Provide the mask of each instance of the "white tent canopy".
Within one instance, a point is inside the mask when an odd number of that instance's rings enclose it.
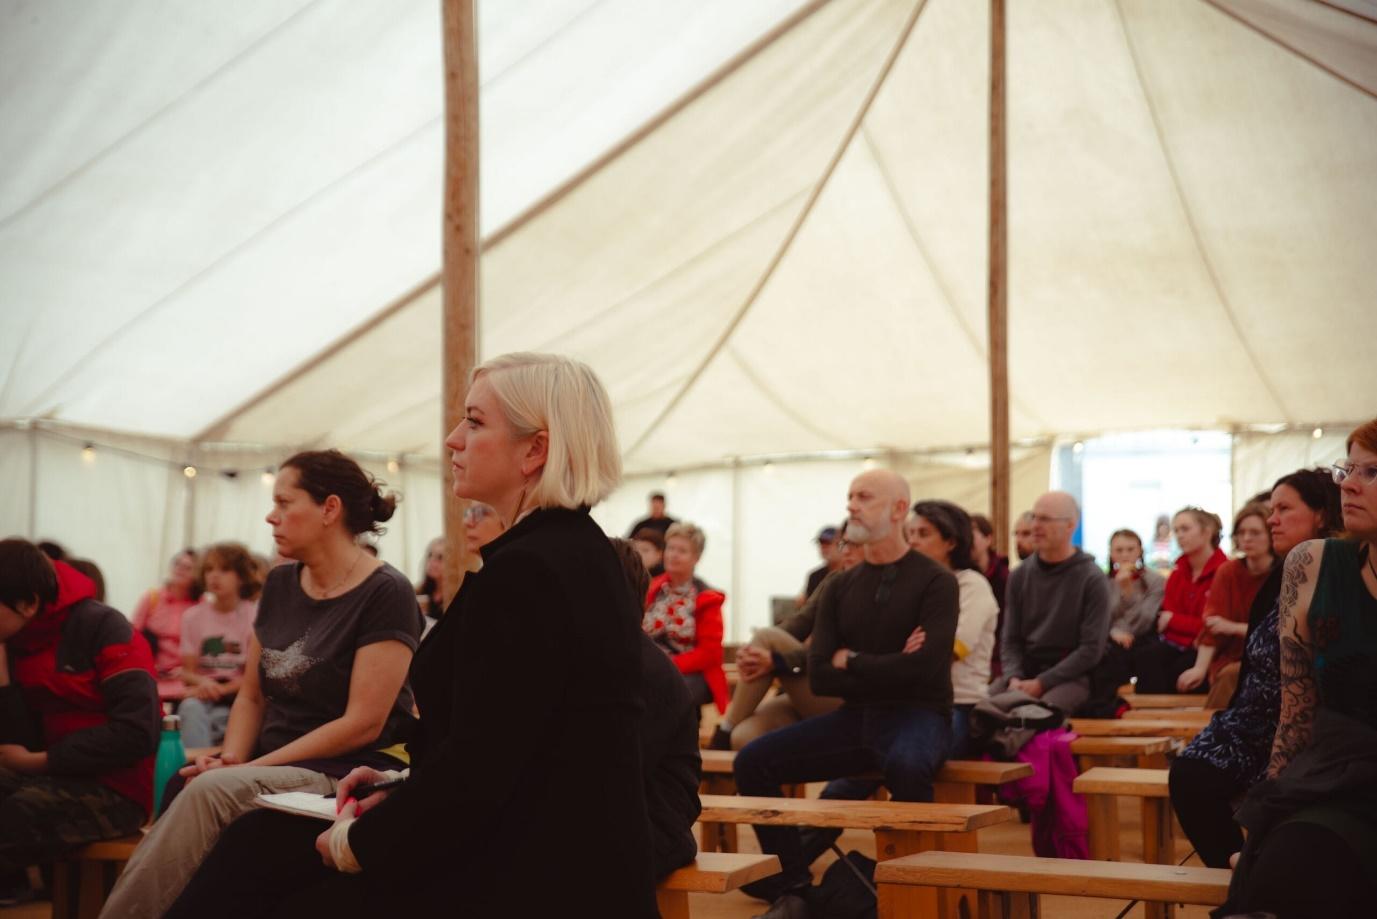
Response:
[[[971,0],[495,0],[479,4],[482,236],[480,354],[555,349],[590,361],[610,387],[630,473],[727,465],[739,457],[922,450],[983,444],[988,438],[985,300],[989,5]],[[442,96],[438,3],[379,0],[199,4],[0,0],[0,420],[32,419],[197,445],[226,442],[273,450],[328,444],[385,455],[439,455]],[[1013,437],[1032,442],[1075,431],[1346,422],[1372,415],[1377,369],[1366,343],[1377,294],[1369,223],[1377,208],[1377,2],[1369,0],[1054,0],[1009,4],[1010,338]]]

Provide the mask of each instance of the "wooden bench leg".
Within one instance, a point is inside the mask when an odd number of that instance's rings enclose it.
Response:
[[[1086,796],[1089,825],[1089,842],[1091,858],[1098,861],[1120,861],[1118,798],[1113,795],[1093,794]]]
[[[907,885],[882,885],[879,889],[878,919],[930,919],[947,916],[936,888]],[[923,851],[941,848],[937,837],[945,834],[880,829],[875,831],[877,860],[884,861]]]
[[[79,874],[72,863],[67,861],[57,861],[54,865],[52,893],[53,902],[52,919],[75,919],[75,913],[78,896],[77,881]]]
[[[737,826],[733,824],[723,824],[702,822],[700,826],[700,841],[699,850],[705,852],[738,852]],[[703,791],[710,794],[729,795],[737,794],[734,777],[729,775],[714,774],[704,776],[701,783]]]
[[[1142,755],[1137,757],[1137,767],[1148,769],[1165,769],[1169,767],[1166,753],[1155,753]]]
[[[1144,864],[1173,864],[1175,860],[1174,833],[1170,800],[1163,798],[1142,798],[1141,803]],[[1145,916],[1149,919],[1172,919],[1175,915],[1175,903],[1147,902],[1145,906]]]
[[[978,908],[977,892],[969,889],[950,888],[939,891],[939,914],[954,919],[970,919],[975,915]],[[978,852],[978,841],[976,832],[938,834],[938,847],[945,851],[972,853]]]
[[[933,786],[935,803],[962,804],[977,804],[976,787],[973,783],[950,782],[935,782]]]
[[[656,889],[657,906],[661,919],[690,919],[688,891],[669,891]]]

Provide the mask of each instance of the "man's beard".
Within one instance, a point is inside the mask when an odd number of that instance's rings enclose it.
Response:
[[[860,545],[867,545],[881,540],[888,536],[892,527],[882,523],[873,529],[863,523],[853,520],[848,523],[846,539]]]
[[[1025,550],[1022,546],[1018,546],[1016,550],[1020,561],[1025,560],[1033,555],[1035,550],[1031,549]]]

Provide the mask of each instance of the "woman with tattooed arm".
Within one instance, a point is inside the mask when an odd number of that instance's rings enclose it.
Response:
[[[1377,899],[1377,691],[1377,422],[1376,418],[1354,430],[1347,442],[1347,460],[1333,465],[1333,475],[1340,488],[1346,538],[1308,541],[1298,546],[1287,556],[1279,603],[1281,699],[1280,717],[1268,768],[1268,779],[1251,791],[1237,817],[1249,833],[1225,909],[1270,912],[1280,917],[1370,914]]]

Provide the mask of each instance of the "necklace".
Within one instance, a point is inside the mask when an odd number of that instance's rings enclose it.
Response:
[[[318,599],[327,599],[336,590],[346,583],[352,574],[364,553],[359,549],[353,562],[342,578],[329,588],[323,591],[321,595]]]

